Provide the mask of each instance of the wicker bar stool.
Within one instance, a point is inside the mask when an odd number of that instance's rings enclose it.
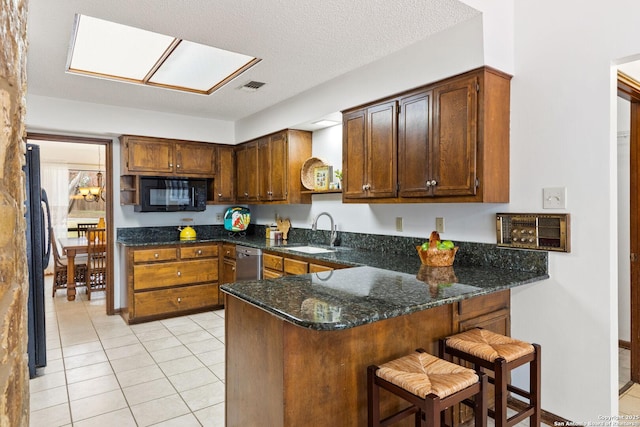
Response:
[[[415,426],[430,426],[437,427],[444,423],[444,410],[464,400],[473,398],[473,402],[476,427],[486,427],[487,419],[487,403],[485,397],[485,392],[487,385],[487,376],[429,354],[422,349],[379,366],[373,365],[368,367],[368,427],[385,427],[415,413]],[[382,420],[380,418],[380,387],[409,402],[410,406]]]
[[[489,408],[488,413],[495,421],[495,427],[511,427],[525,419],[530,418],[530,427],[540,426],[541,420],[540,394],[541,386],[541,347],[537,344],[532,344],[479,328],[475,328],[446,338],[440,341],[440,356],[447,360],[455,357],[472,363],[477,372],[481,372],[482,368],[493,372],[493,378],[489,377],[489,382],[494,384],[495,398],[495,404],[493,409]],[[528,392],[509,383],[509,371],[528,363],[530,372],[530,386]],[[509,391],[530,401],[524,409],[510,417],[507,416],[507,399]]]

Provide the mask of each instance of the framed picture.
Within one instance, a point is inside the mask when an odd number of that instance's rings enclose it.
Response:
[[[329,166],[314,167],[314,191],[325,191],[329,189],[329,184],[331,180],[331,167]]]

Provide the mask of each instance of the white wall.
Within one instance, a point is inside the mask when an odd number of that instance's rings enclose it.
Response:
[[[618,318],[618,339],[626,341],[631,341],[631,304],[630,285],[631,281],[630,268],[630,140],[629,136],[630,128],[630,103],[622,98],[617,98],[617,133],[618,201]]]
[[[550,254],[550,281],[513,290],[513,335],[542,343],[543,348],[543,408],[578,422],[597,421],[597,416],[618,414],[617,382],[618,294],[616,94],[615,71],[611,64],[624,57],[638,53],[640,30],[634,23],[640,11],[640,4],[628,1],[601,3],[539,1],[528,0],[515,3],[515,77],[512,83],[512,205],[524,209],[538,209],[540,189],[545,186],[567,186],[568,210],[572,215],[572,252],[568,254]]]

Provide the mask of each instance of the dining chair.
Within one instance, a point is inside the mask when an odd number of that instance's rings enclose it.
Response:
[[[68,259],[59,252],[56,238],[52,229],[50,229],[50,241],[52,246],[52,250],[54,263],[54,273],[52,297],[55,297],[55,294],[58,289],[66,289],[68,281],[67,278],[67,267]],[[74,272],[76,286],[84,286],[86,283],[87,261],[87,256],[83,254],[76,256],[74,260],[75,267],[74,268],[75,274]]]
[[[93,229],[97,227],[97,223],[78,223],[77,226],[77,231],[78,237],[85,237],[87,236],[87,232],[89,229]]]
[[[105,229],[94,228],[89,230],[87,234],[87,271],[86,275],[87,299],[90,300],[93,291],[106,289],[107,263],[106,250],[107,237]]]

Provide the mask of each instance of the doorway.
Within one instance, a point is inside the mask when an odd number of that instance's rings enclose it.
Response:
[[[106,221],[107,236],[114,236],[113,217],[113,143],[112,139],[80,137],[27,132],[27,142],[41,145],[41,163],[53,165],[51,174],[56,184],[61,184],[61,188],[58,195],[61,199],[64,219],[58,219],[57,236],[64,232],[66,237],[74,237],[79,222],[96,222],[101,213]],[[106,314],[110,315],[115,314],[114,303],[114,257],[113,238],[108,238],[107,255]],[[102,188],[101,193],[83,195],[84,188]]]

